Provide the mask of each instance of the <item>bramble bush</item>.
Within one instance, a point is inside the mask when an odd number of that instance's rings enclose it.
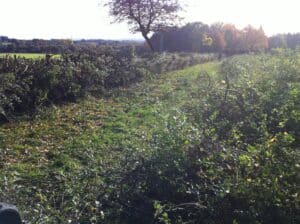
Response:
[[[47,58],[36,60],[21,58],[13,58],[8,56],[0,59],[1,87],[0,92],[2,109],[9,115],[15,115],[35,111],[37,108],[54,103],[58,103],[70,101],[75,101],[89,93],[95,95],[102,94],[109,89],[120,86],[124,86],[142,79],[146,72],[144,69],[140,68],[133,64],[131,59],[115,51],[106,51],[77,52],[70,54],[64,54],[58,59]]]
[[[212,76],[203,72],[198,76],[199,87],[194,94],[198,94],[198,104],[191,105],[187,102],[187,108],[182,108],[182,112],[167,120],[160,118],[163,125],[153,137],[150,156],[139,159],[133,164],[128,165],[131,169],[122,167],[123,173],[109,198],[116,203],[118,209],[112,213],[105,211],[108,216],[107,223],[117,217],[117,223],[250,223],[296,223],[300,222],[299,211],[299,163],[300,155],[299,151],[300,135],[300,61],[294,60],[294,56],[283,57],[264,56],[239,56],[223,61],[219,76]]]

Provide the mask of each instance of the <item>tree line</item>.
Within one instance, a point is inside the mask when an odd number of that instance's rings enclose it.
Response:
[[[65,52],[69,50],[74,50],[73,41],[68,39],[62,40],[58,39],[46,40],[41,39],[23,40],[13,38],[9,38],[5,36],[0,36],[0,52],[3,53],[46,53],[59,54]]]
[[[97,48],[97,46],[111,46],[119,48],[125,48],[128,46],[142,46],[142,42],[140,41],[121,40],[121,41],[112,40],[94,39],[83,39],[79,40],[63,39],[54,39],[48,40],[40,39],[24,40],[12,38],[5,36],[0,36],[0,53],[39,53],[58,54],[75,52],[83,48]]]
[[[154,51],[183,52],[212,53],[217,53],[230,55],[244,53],[263,51],[278,48],[285,48],[296,49],[300,44],[300,33],[290,34],[278,34],[268,38],[261,27],[257,29],[250,25],[242,29],[237,29],[234,25],[230,24],[217,23],[210,25],[205,24],[201,22],[189,23],[181,27],[177,27],[169,28],[164,31],[155,32],[150,39]],[[147,42],[143,45],[139,42],[100,40],[79,40],[75,41],[54,39],[50,40],[35,39],[31,40],[25,40],[11,39],[4,36],[0,36],[0,52],[5,53],[39,53],[60,54],[68,52],[74,52],[86,46],[90,48],[94,46],[112,46],[126,50],[134,46],[138,54],[151,50]]]
[[[300,43],[300,33],[294,34],[282,34],[273,36],[269,38],[266,36],[264,31],[261,27],[257,29],[250,25],[242,29],[237,28],[231,24],[215,23],[210,26],[200,22],[193,23],[189,23],[181,27],[176,27],[166,31],[156,32],[151,39],[152,43],[156,51],[166,51],[175,52],[179,51],[190,52],[213,52],[224,53],[230,55],[242,53],[255,52],[262,51],[278,47],[295,49]]]
[[[272,48],[285,48],[296,49],[298,45],[299,47],[300,45],[300,33],[293,34],[287,33],[289,34],[281,34],[275,35],[269,38],[269,47]]]

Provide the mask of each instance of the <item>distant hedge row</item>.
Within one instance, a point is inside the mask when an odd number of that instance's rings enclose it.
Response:
[[[154,74],[158,74],[170,71],[179,70],[189,66],[208,62],[217,59],[217,55],[215,54],[206,54],[186,53],[164,53],[160,54],[153,54],[144,58],[140,59],[144,62],[145,66],[150,72]]]

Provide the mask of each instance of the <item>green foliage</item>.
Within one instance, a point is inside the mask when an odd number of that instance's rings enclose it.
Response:
[[[115,89],[107,99],[91,98],[67,105],[45,109],[37,115],[34,121],[22,121],[2,126],[0,130],[0,181],[0,200],[10,202],[17,205],[28,223],[205,223],[209,224],[224,223],[299,223],[299,173],[300,113],[299,56],[292,51],[273,55],[247,55],[230,58],[219,64],[215,62],[196,66],[180,71],[163,74],[159,78],[145,81],[126,89]],[[4,80],[9,83],[14,77],[7,73]]]
[[[7,56],[0,59],[1,87],[0,91],[1,99],[0,105],[7,114],[15,114],[33,111],[44,105],[48,105],[51,103],[59,103],[67,101],[74,101],[88,93],[95,94],[100,94],[113,87],[124,86],[142,79],[146,73],[146,71],[138,67],[127,57],[115,51],[99,52],[95,51],[88,54],[81,52],[70,54],[65,54],[58,58],[51,59],[46,57],[46,58],[32,60],[23,58],[14,58]]]
[[[209,25],[199,22],[192,23],[189,23],[181,27],[174,27],[162,32],[155,32],[151,38],[151,41],[156,51],[181,52],[216,53],[229,55],[253,52],[259,52],[268,49],[268,39],[261,27],[257,29],[249,25],[243,29],[237,29],[234,25],[230,24],[217,23],[215,24]]]
[[[219,76],[212,76],[206,72],[200,73],[196,80],[198,85],[194,90],[198,97],[192,104],[188,102],[180,108],[186,112],[178,111],[169,116],[159,118],[162,124],[158,130],[152,134],[151,145],[151,155],[139,161],[137,166],[132,170],[125,172],[121,188],[123,192],[119,192],[122,210],[126,218],[126,223],[141,222],[174,223],[197,222],[207,223],[298,223],[299,199],[297,183],[299,179],[299,112],[299,61],[296,61],[294,55],[287,57],[271,57],[267,55],[251,56],[236,57],[223,62]],[[188,83],[188,88],[193,89],[194,85]]]
[[[0,106],[8,116],[23,114],[30,112],[34,112],[42,106],[46,106],[50,104],[58,104],[64,102],[73,102],[89,94],[94,95],[103,95],[109,93],[111,89],[118,87],[127,87],[132,84],[141,81],[151,74],[160,74],[165,72],[184,68],[196,64],[207,62],[215,59],[214,55],[198,55],[188,54],[182,55],[170,54],[162,56],[158,54],[150,57],[137,58],[130,52],[122,51],[118,51],[111,48],[90,48],[88,53],[85,49],[68,54],[62,54],[60,58],[47,56],[45,58],[27,59],[24,57],[13,58],[8,55],[0,59]]]

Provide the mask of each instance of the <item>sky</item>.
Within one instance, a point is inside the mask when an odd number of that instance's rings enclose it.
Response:
[[[130,34],[127,24],[112,24],[112,19],[108,14],[108,9],[102,6],[103,0],[0,0],[0,35],[8,36],[12,38],[26,39],[39,38],[47,39],[56,38],[81,39],[142,39],[141,34]],[[242,28],[250,24],[257,28],[262,26],[265,32],[268,36],[280,33],[290,33],[300,32],[300,0],[179,0],[184,6],[184,11],[180,13],[184,19],[181,23],[199,21],[208,24],[219,22],[230,23],[235,24],[238,28]]]

